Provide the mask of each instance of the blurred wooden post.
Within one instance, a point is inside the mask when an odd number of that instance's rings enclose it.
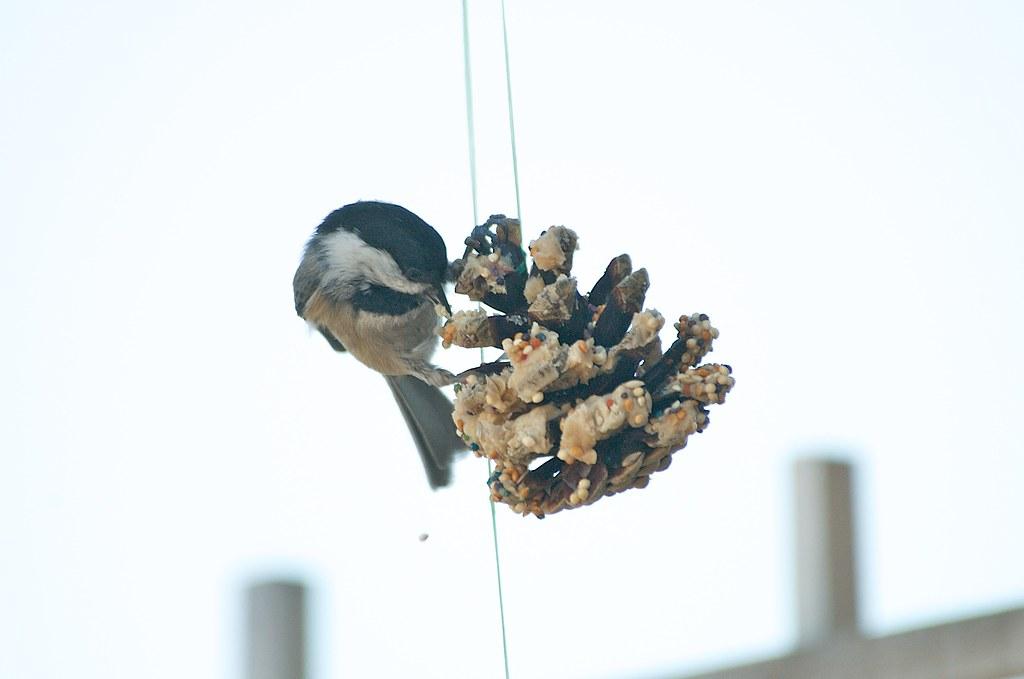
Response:
[[[855,636],[858,632],[857,579],[854,543],[855,537],[851,484],[852,468],[846,463],[816,459],[797,461],[795,466],[796,506],[796,579],[799,646],[810,647],[840,636]]]
[[[247,592],[247,622],[246,657],[247,670],[246,679],[306,679],[306,590],[302,584],[292,582],[270,581],[252,585]]]
[[[798,461],[794,469],[796,492],[796,557],[799,648],[785,656],[689,677],[689,679],[761,679],[780,677],[788,679],[864,679],[932,679],[942,677],[965,679],[1024,678],[1024,608],[929,627],[878,638],[865,638],[858,635],[856,568],[854,548],[855,531],[851,487],[852,470],[848,464],[821,460]]]

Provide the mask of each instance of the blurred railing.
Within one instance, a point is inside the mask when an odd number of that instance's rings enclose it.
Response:
[[[859,631],[854,509],[853,469],[844,462],[810,459],[795,463],[796,602],[798,638],[797,649],[788,655],[751,664],[688,677],[692,679],[858,679],[869,677],[876,679],[989,679],[1024,677],[1024,608],[878,638],[864,638]],[[307,598],[305,586],[298,582],[272,581],[253,584],[247,593],[246,679],[307,679]]]

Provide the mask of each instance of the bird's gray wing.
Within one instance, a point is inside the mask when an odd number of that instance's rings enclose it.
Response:
[[[318,326],[317,328],[322,335],[333,349],[339,352],[343,352],[347,351],[345,346],[324,326]]]
[[[316,241],[311,241],[307,246],[302,260],[297,269],[293,279],[293,289],[296,314],[303,318],[306,306],[309,300],[319,287],[322,273],[319,259],[316,252]],[[344,346],[326,327],[318,325],[317,328],[334,350],[342,352],[346,350]]]
[[[466,446],[456,433],[452,419],[453,405],[437,387],[429,385],[413,376],[385,376],[385,377],[412,435],[426,472],[431,488],[446,486],[450,481],[451,466],[456,453],[465,450]]]
[[[293,287],[295,311],[301,317],[309,300],[319,287],[322,275],[321,265],[317,256],[315,242],[311,241],[307,246],[302,259],[293,278]]]

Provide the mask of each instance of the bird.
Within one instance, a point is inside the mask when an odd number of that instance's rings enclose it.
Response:
[[[335,209],[321,222],[307,242],[293,280],[295,312],[323,336],[335,351],[349,353],[364,365],[384,376],[415,443],[432,490],[450,484],[453,458],[467,446],[456,434],[451,415],[454,407],[439,387],[455,383],[455,375],[429,362],[439,340],[437,330],[441,315],[452,315],[444,290],[449,264],[444,240],[433,227],[408,209],[395,204],[376,201],[360,201]]]

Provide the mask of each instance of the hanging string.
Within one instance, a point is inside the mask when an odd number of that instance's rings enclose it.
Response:
[[[499,610],[501,627],[503,658],[505,679],[510,679],[508,652],[503,596],[502,580],[499,553],[495,503],[488,498],[490,509],[492,533],[498,590]],[[488,460],[488,479],[493,472],[492,460]]]
[[[474,225],[479,224],[478,211],[474,110],[472,92],[472,78],[470,62],[469,32],[467,0],[462,0],[463,38],[464,73],[470,176]],[[495,504],[489,500],[490,512],[500,620],[504,671],[505,679],[510,679],[507,638],[503,594],[503,583],[501,571]],[[513,135],[513,163],[516,176],[516,195],[518,211],[518,181],[515,156],[514,133]],[[488,458],[488,479],[493,472],[492,462]],[[508,74],[507,41],[506,36],[506,75]],[[481,364],[485,360],[483,347],[480,351]],[[503,25],[504,31],[504,5],[502,1]],[[509,99],[510,112],[511,114],[511,99]],[[509,86],[509,98],[512,92]]]
[[[506,19],[505,2],[501,0],[502,25],[507,98],[510,134],[510,138],[516,205],[516,215],[522,224],[522,214],[520,197],[518,163],[514,121],[507,23]],[[499,588],[499,605],[501,609],[502,633],[505,679],[510,679],[507,644],[505,630],[505,620],[501,589],[500,564],[498,560],[498,550],[495,503],[490,501],[492,533],[494,539],[495,561],[498,572]],[[491,461],[487,460],[489,477],[492,471]],[[483,351],[481,347],[481,362],[483,362]]]
[[[464,76],[468,143],[468,147],[473,218],[473,225],[478,224],[478,200],[476,166],[475,125],[474,118],[474,108],[472,90],[472,78],[469,45],[469,33],[467,0],[462,0],[463,36]]]
[[[509,45],[505,5],[505,0],[501,0],[501,11],[504,53],[505,74],[511,149],[517,216],[522,224],[522,214],[520,196],[518,162],[513,106],[509,53]]]

